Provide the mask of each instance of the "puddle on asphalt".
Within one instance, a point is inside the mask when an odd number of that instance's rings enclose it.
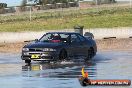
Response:
[[[84,67],[85,69],[89,74],[90,79],[128,79],[132,80],[132,69],[131,71],[132,63],[132,52],[128,51],[124,51],[120,52],[116,51],[109,51],[105,52],[99,52],[92,60],[88,62],[78,61],[73,61],[57,63],[34,63],[29,66],[25,66],[24,62],[23,64],[20,58],[20,55],[14,55],[10,54],[10,56],[8,55],[1,54],[0,60],[0,71],[1,69],[0,76],[0,86],[3,88],[76,88],[80,88],[81,86],[78,81],[78,79],[81,75],[81,68]],[[89,88],[105,88],[105,87],[93,86]],[[107,87],[108,88],[121,88],[119,87]],[[123,88],[131,88],[129,87],[120,87]]]

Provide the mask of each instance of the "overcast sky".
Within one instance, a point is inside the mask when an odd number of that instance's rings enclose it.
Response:
[[[22,0],[0,0],[0,3],[7,3],[8,6],[19,6]],[[131,1],[129,0],[116,0],[119,1]],[[84,0],[87,1],[92,1],[90,0]]]
[[[0,0],[0,3],[7,3],[8,6],[16,6],[20,5],[20,4],[22,0]]]

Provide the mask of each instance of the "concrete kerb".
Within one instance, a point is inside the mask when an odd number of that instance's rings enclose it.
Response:
[[[86,29],[85,28],[84,33],[86,32],[90,32],[93,33],[93,34],[96,40],[97,39],[101,39],[108,38],[106,39],[111,38],[129,38],[132,34],[132,28],[127,28],[129,27],[125,28],[126,27],[122,28],[104,28],[90,29]]]
[[[38,38],[39,38],[45,33],[43,32],[1,32],[0,35],[1,35],[0,38],[0,42],[2,43],[15,42],[21,42],[27,40],[32,40]]]
[[[64,30],[55,30],[36,32],[1,32],[0,35],[0,43],[16,42],[22,42],[32,40],[38,39],[44,34],[47,32],[52,32],[56,31],[63,32],[74,32],[74,29],[66,29]],[[85,34],[85,32],[89,32],[93,33],[95,39],[109,39],[113,38],[111,39],[115,38],[113,39],[118,38],[132,38],[132,28],[99,28],[95,29],[84,29],[83,33]]]

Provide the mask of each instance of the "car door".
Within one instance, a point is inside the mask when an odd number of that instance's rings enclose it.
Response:
[[[81,42],[82,43],[80,43],[82,47],[81,46],[81,51],[82,55],[83,55],[87,56],[89,47],[86,41],[86,38],[79,34],[76,36],[78,36]]]
[[[71,43],[70,46],[72,49],[72,53],[75,55],[73,56],[78,56],[82,54],[81,52],[82,48],[80,39],[79,38],[76,34],[71,34],[71,40],[70,38]]]

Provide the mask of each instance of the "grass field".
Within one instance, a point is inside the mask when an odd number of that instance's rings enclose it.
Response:
[[[32,19],[33,20],[29,21],[29,14],[17,15],[10,15],[4,16],[0,15],[0,32],[12,32],[29,31],[35,31],[50,30],[67,29],[71,29],[76,25],[82,25],[86,28],[84,29],[93,28],[105,28],[122,27],[132,27],[132,9],[128,8],[117,8],[115,9],[106,9],[102,10],[92,9],[79,10],[61,11],[46,12],[40,13],[33,13],[32,15]]]

